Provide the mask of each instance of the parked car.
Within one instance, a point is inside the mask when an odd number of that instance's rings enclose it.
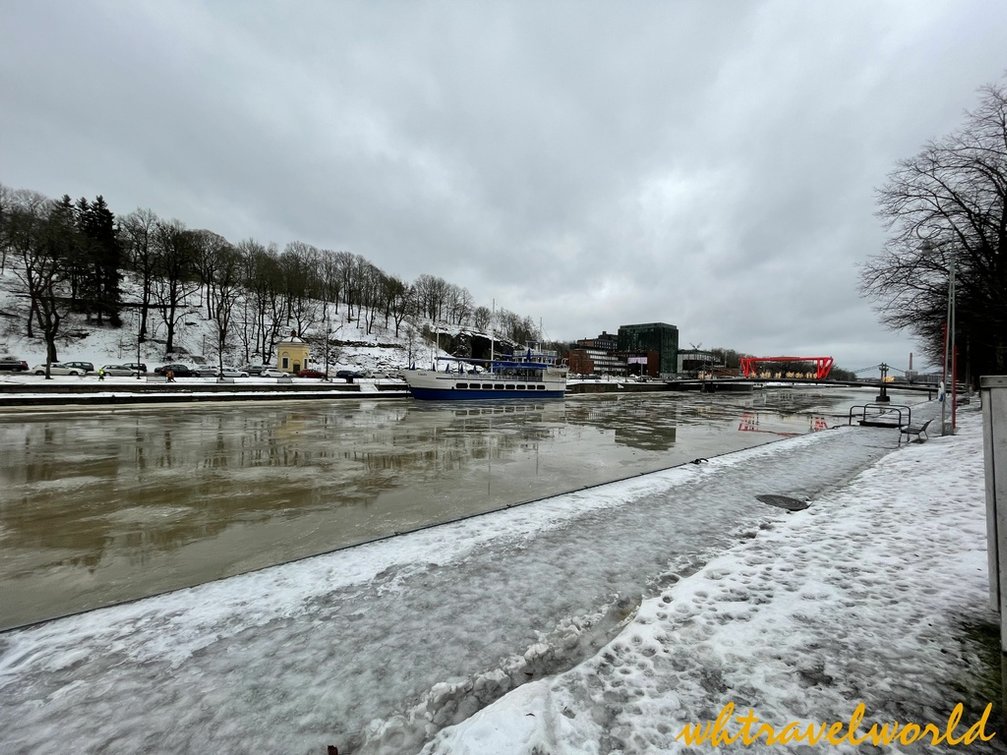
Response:
[[[327,373],[323,370],[311,369],[303,369],[297,373],[297,377],[306,378],[325,378]]]
[[[100,369],[108,376],[134,376],[137,374],[137,370],[131,369],[130,365],[105,365]]]
[[[82,376],[86,373],[82,368],[70,366],[69,364],[55,363],[49,363],[49,375],[63,375]],[[36,375],[46,375],[46,364],[41,364],[34,367],[31,371]]]
[[[225,366],[217,372],[217,376],[220,377],[240,378],[249,377],[249,372],[233,367]]]
[[[180,363],[171,363],[155,368],[154,373],[157,375],[165,375],[169,369],[173,372],[175,377],[197,377],[196,371],[188,365]]]
[[[345,379],[365,378],[371,376],[367,371],[359,370],[352,370],[344,369],[336,372],[336,378]]]
[[[218,368],[211,366],[202,365],[194,368],[194,374],[199,377],[218,377]]]
[[[7,355],[7,356],[0,357],[0,371],[13,371],[15,372],[28,371],[29,369],[27,362],[16,357]]]
[[[246,372],[251,376],[256,376],[261,375],[261,372],[267,367],[264,365],[250,365],[243,366],[241,369]]]
[[[62,363],[64,366],[81,370],[83,374],[96,371],[93,363],[81,361],[69,361]]]
[[[289,373],[276,368],[266,367],[260,372],[260,377],[269,377],[273,378],[288,377]]]
[[[122,366],[135,372],[142,374],[144,374],[148,371],[146,363],[127,363]]]

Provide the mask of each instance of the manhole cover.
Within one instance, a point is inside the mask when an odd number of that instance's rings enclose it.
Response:
[[[791,511],[799,511],[809,507],[808,503],[792,497],[773,494],[756,495],[757,500],[767,504],[782,508]]]

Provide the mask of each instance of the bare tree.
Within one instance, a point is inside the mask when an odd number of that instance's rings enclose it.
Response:
[[[475,308],[473,315],[474,324],[476,329],[482,332],[486,332],[490,325],[492,317],[492,313],[490,309],[484,306],[480,306]]]
[[[882,253],[870,259],[862,269],[862,293],[876,302],[883,321],[892,328],[908,330],[919,338],[928,354],[940,362],[944,339],[943,328],[952,258],[957,272],[957,331],[959,343],[963,343],[966,372],[976,384],[980,374],[1007,372],[1007,152],[1007,93],[1003,86],[986,86],[977,110],[966,113],[964,127],[939,142],[930,142],[921,153],[898,164],[879,193],[879,216],[886,222],[889,236]]]
[[[418,314],[434,322],[439,322],[443,319],[443,315],[448,299],[450,284],[438,277],[426,274],[418,276],[414,285]]]
[[[231,248],[230,244],[223,236],[208,230],[190,231],[190,237],[192,244],[192,256],[191,263],[193,268],[198,275],[200,298],[200,305],[206,304],[206,319],[214,319],[213,304],[216,299],[214,292],[216,273],[220,258],[224,251]]]
[[[67,284],[68,259],[74,246],[78,243],[73,204],[66,195],[60,202],[52,202],[36,192],[20,191],[14,193],[5,236],[5,241],[19,258],[20,265],[14,270],[30,301],[26,335],[33,337],[33,319],[42,332],[47,354],[46,379],[50,378],[49,364],[57,360],[56,340],[63,319],[68,309]]]
[[[335,291],[333,301],[338,308],[341,295],[346,306],[347,318],[351,318],[352,314],[351,310],[352,304],[350,296],[354,271],[355,255],[346,251],[334,252],[334,268],[333,273],[335,278],[331,284]]]
[[[194,244],[191,232],[187,230],[181,222],[174,220],[168,223],[158,222],[156,237],[157,242],[155,266],[156,276],[154,295],[167,330],[165,353],[172,353],[175,347],[174,340],[176,327],[183,314],[181,310],[188,298],[199,289],[201,283],[193,279]]]
[[[140,342],[146,341],[147,321],[151,300],[155,269],[155,234],[159,220],[152,210],[139,208],[123,218],[120,223],[120,231],[130,267],[139,278],[141,291],[139,328],[138,335]]]
[[[448,303],[450,320],[455,324],[460,326],[471,320],[474,308],[474,300],[468,289],[454,285],[449,285],[448,290],[448,295],[449,299]]]
[[[0,274],[3,274],[6,268],[7,256],[9,248],[9,241],[7,237],[7,229],[10,218],[10,214],[14,206],[14,199],[15,193],[13,189],[0,183]]]
[[[386,277],[380,269],[361,258],[362,263],[358,274],[360,279],[359,285],[360,299],[358,310],[358,319],[362,320],[365,326],[365,333],[370,334],[382,304],[383,279]]]
[[[400,326],[408,311],[411,294],[411,288],[400,279],[395,276],[381,274],[381,294],[384,313],[384,327],[388,328],[388,321],[391,316],[395,324],[395,334],[398,338]]]
[[[213,294],[213,316],[217,346],[218,368],[221,372],[223,368],[223,356],[227,348],[233,309],[239,293],[242,280],[242,254],[231,245],[216,249],[213,284],[211,290]]]
[[[320,268],[317,273],[320,275],[322,296],[323,301],[327,303],[333,303],[338,310],[342,288],[342,281],[339,260],[339,253],[328,250],[319,250]]]
[[[314,295],[318,292],[320,277],[317,272],[318,252],[314,247],[300,242],[289,243],[279,261],[283,275],[287,324],[291,319],[295,322],[298,335],[303,336],[319,316],[318,302]]]

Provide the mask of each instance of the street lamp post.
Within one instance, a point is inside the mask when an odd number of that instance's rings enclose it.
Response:
[[[323,381],[328,381],[329,377],[329,352],[331,332],[329,325],[327,306],[327,302],[324,305],[324,327],[325,333],[324,352],[325,366],[324,370]]]
[[[947,312],[946,317],[944,351],[942,369],[942,382],[945,388],[941,408],[941,425],[942,435],[954,435],[956,428],[956,366],[955,321],[956,285],[955,256],[953,251],[950,256]],[[951,359],[951,422],[949,427],[946,421],[948,397],[948,364],[949,354]]]
[[[142,314],[139,308],[136,309],[137,321],[137,357],[136,361],[137,365],[137,374],[136,376],[137,380],[142,380],[139,365],[141,362],[141,336]]]
[[[880,374],[880,392],[876,399],[877,403],[887,403],[891,401],[891,397],[887,393],[887,377],[890,367],[885,363],[879,364]]]

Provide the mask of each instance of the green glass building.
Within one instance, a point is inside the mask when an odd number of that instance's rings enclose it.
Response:
[[[623,352],[657,352],[659,361],[659,372],[663,375],[669,375],[677,372],[677,363],[679,340],[678,326],[658,322],[658,323],[637,324],[620,326],[618,330],[618,351]]]

